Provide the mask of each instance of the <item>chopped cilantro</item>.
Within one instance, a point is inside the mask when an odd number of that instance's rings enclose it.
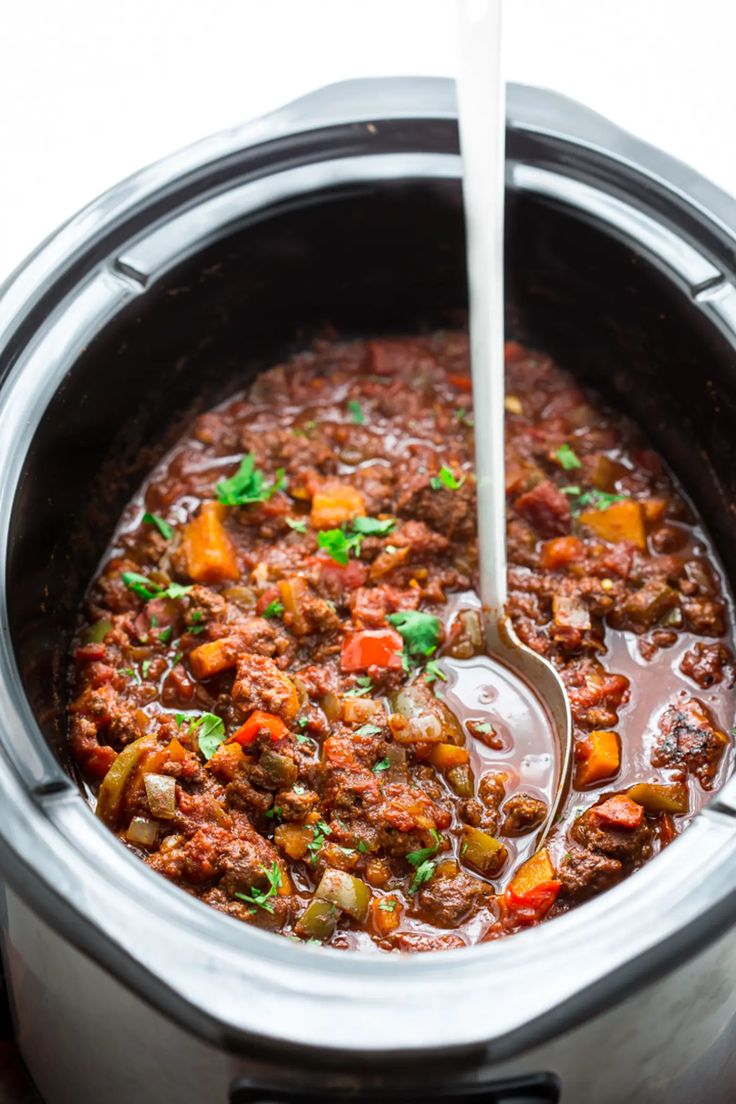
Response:
[[[441,622],[436,616],[423,612],[407,610],[387,615],[387,621],[397,629],[405,643],[404,655],[429,657],[434,653],[439,643],[441,631]]]
[[[424,666],[424,675],[427,682],[434,682],[437,678],[443,681],[447,681],[447,677],[441,669],[437,660],[431,660]]]
[[[568,443],[564,443],[555,451],[554,456],[558,461],[563,470],[568,471],[581,468],[582,464],[572,447]]]
[[[396,910],[397,904],[396,900],[392,898],[384,898],[379,901],[378,908],[382,911],[393,913]]]
[[[195,609],[190,616],[190,623],[197,624],[203,621],[204,615],[203,610]]]
[[[357,846],[357,850],[362,853],[367,853],[370,849],[364,840],[360,840]]]
[[[162,643],[167,643],[171,640],[173,633],[173,626],[167,626],[160,631],[158,635],[158,640]]]
[[[360,676],[356,678],[356,686],[344,692],[343,697],[360,697],[370,693],[373,688],[372,679],[368,676]]]
[[[341,565],[347,565],[349,558],[350,551],[354,550],[356,555],[359,555],[362,541],[362,536],[358,534],[347,536],[343,529],[336,528],[329,530],[323,530],[317,533],[317,540],[319,548],[327,552],[331,558]]]
[[[442,465],[437,476],[431,477],[429,482],[432,489],[437,491],[444,487],[451,490],[456,490],[460,488],[466,480],[464,475],[458,480],[450,468],[445,465]]]
[[[311,742],[311,738],[306,735],[307,734],[301,733],[297,733],[295,738],[296,738],[297,743],[301,744],[305,744]]]
[[[191,731],[197,733],[198,747],[207,762],[212,757],[219,746],[225,741],[226,735],[224,723],[220,717],[211,713],[204,713],[191,725]]]
[[[281,819],[283,815],[283,809],[277,806],[273,806],[264,812],[264,816],[267,818],[272,819],[276,818]]]
[[[384,536],[391,532],[397,524],[396,519],[389,518],[385,520],[369,517],[357,517],[351,521],[352,532],[365,536],[371,535]]]
[[[372,769],[372,773],[378,773],[383,772],[389,770],[391,766],[390,758],[386,757],[375,763]]]
[[[284,519],[288,527],[301,534],[306,534],[307,530],[306,521],[304,520],[291,518],[286,518]]]
[[[121,572],[121,578],[126,587],[136,593],[147,601],[154,598],[168,598],[177,599],[189,593],[191,586],[184,586],[175,582],[170,584],[166,587],[161,586],[137,572]]]
[[[148,675],[152,661],[150,658],[143,661],[141,665],[141,670],[143,678],[146,679]]]
[[[493,727],[490,723],[486,722],[473,722],[473,729],[477,732],[479,732],[484,735],[490,735],[493,731]]]
[[[284,604],[277,600],[272,600],[263,611],[262,616],[265,618],[271,618],[280,617],[284,611]]]
[[[303,716],[299,718],[297,722],[299,727],[303,729],[307,726],[309,722],[307,717]]]
[[[313,838],[306,848],[311,852],[312,858],[312,864],[316,863],[318,853],[321,849],[324,843],[326,837],[330,835],[332,830],[325,821],[319,820],[313,828]]]
[[[142,519],[142,523],[155,526],[166,540],[170,540],[173,535],[173,528],[162,518],[155,514],[145,513]]]
[[[379,726],[370,723],[366,723],[356,730],[356,735],[361,736],[371,736],[380,734],[382,730]]]
[[[356,400],[350,400],[347,404],[349,410],[351,414],[353,423],[359,425],[363,425],[365,422],[364,414],[360,403]]]
[[[275,912],[270,899],[275,896],[282,884],[282,876],[278,864],[274,861],[271,870],[262,865],[262,869],[266,876],[269,884],[268,890],[264,891],[253,886],[247,895],[236,891],[234,897],[248,904],[254,905],[270,913]]]
[[[569,496],[579,496],[582,492],[580,486],[576,485],[571,485],[560,488],[563,493]]]
[[[241,506],[263,502],[269,499],[284,483],[284,469],[278,469],[273,484],[267,485],[262,474],[255,466],[255,456],[249,452],[242,458],[239,468],[233,476],[217,483],[216,490],[218,501],[227,506]]]
[[[185,720],[185,714],[180,712],[179,712],[175,714],[175,721],[178,728],[181,727]]]
[[[406,859],[412,866],[417,867],[436,854],[443,839],[435,829],[431,829],[430,833],[433,839],[433,844],[427,847],[410,852],[406,855]]]
[[[434,875],[436,867],[434,862],[429,860],[420,864],[416,869],[409,886],[409,893],[414,894],[425,884],[431,880]]]
[[[585,508],[591,508],[597,510],[604,510],[617,502],[626,500],[629,496],[622,494],[614,494],[594,489],[583,492],[578,485],[560,488],[563,493],[577,500],[571,504],[572,514],[577,515]]]
[[[118,674],[128,677],[133,679],[136,684],[141,684],[141,679],[138,671],[132,668],[122,668],[118,670]]]

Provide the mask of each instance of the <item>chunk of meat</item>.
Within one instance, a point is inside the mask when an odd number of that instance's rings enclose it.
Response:
[[[685,653],[680,664],[680,670],[700,687],[706,689],[716,684],[724,682],[728,688],[732,687],[736,678],[736,672],[733,665],[733,657],[729,649],[719,643],[706,644],[698,641],[694,646]]]
[[[442,877],[437,875],[421,889],[416,898],[416,910],[421,918],[426,922],[443,929],[457,928],[482,907],[490,892],[490,887],[478,879],[461,871],[451,877]]]
[[[704,788],[709,789],[713,784],[722,756],[729,742],[727,736],[716,728],[708,710],[698,699],[690,698],[680,703],[669,705],[659,720],[659,733],[651,753],[651,761],[654,766],[684,767],[697,778]]]
[[[513,796],[507,800],[501,810],[504,817],[500,831],[503,836],[512,837],[527,834],[542,824],[547,814],[547,806],[544,801],[525,793],[521,793]]]
[[[574,900],[584,900],[614,885],[623,875],[623,866],[620,859],[573,844],[558,867],[558,877],[562,884],[561,895]]]
[[[590,850],[597,851],[632,865],[638,865],[651,855],[653,832],[642,816],[637,827],[614,827],[606,817],[598,815],[597,809],[606,806],[605,800],[600,806],[592,806],[575,821],[570,834],[575,841]]]
[[[568,499],[550,480],[545,480],[518,498],[515,503],[515,511],[533,526],[537,533],[545,539],[569,534],[571,523],[571,513]]]
[[[399,492],[396,509],[399,516],[416,519],[423,522],[438,533],[455,540],[469,538],[473,535],[476,523],[476,493],[474,481],[468,478],[455,490],[442,486],[435,490],[428,475],[421,472],[407,478]]]
[[[299,696],[296,687],[290,678],[281,671],[270,658],[254,654],[245,654],[238,658],[235,679],[232,690],[232,699],[244,714],[258,709],[279,716],[288,724],[294,720],[299,709]]]

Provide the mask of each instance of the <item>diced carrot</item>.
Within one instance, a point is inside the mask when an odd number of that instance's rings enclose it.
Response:
[[[448,382],[460,390],[468,392],[472,391],[472,380],[470,374],[452,373],[448,373],[447,376]]]
[[[566,566],[573,562],[579,561],[584,556],[584,546],[582,540],[575,536],[560,536],[547,541],[542,545],[541,560],[541,565],[544,569],[551,570]]]
[[[227,508],[218,502],[204,502],[201,507],[199,514],[184,528],[182,546],[189,576],[197,583],[215,583],[227,580],[237,580],[240,576],[236,549],[222,522]]]
[[[430,761],[437,769],[446,770],[452,767],[468,764],[469,758],[469,753],[467,749],[450,743],[440,743],[433,746],[430,756]]]
[[[238,642],[234,638],[225,637],[220,639],[200,645],[189,653],[189,662],[193,673],[197,679],[206,679],[235,666],[239,650]]]
[[[602,510],[593,509],[582,512],[579,517],[580,522],[593,531],[595,535],[611,543],[627,540],[645,552],[647,546],[643,511],[640,502],[628,499],[613,504]]]
[[[178,739],[179,738],[173,737],[168,746],[168,754],[171,761],[176,762],[183,762],[187,755],[187,751]]]
[[[373,897],[371,905],[371,924],[376,934],[380,937],[386,937],[398,928],[401,920],[401,906],[397,898],[393,896]]]
[[[642,822],[644,814],[643,807],[624,795],[619,794],[612,797],[591,809],[590,814],[596,818],[601,824],[618,829],[633,830],[639,828]]]
[[[555,871],[546,848],[542,848],[519,867],[508,887],[510,891],[518,896],[524,896],[541,884],[553,881],[555,877]]]
[[[246,746],[254,742],[260,733],[267,732],[271,738],[275,742],[283,738],[289,731],[282,719],[274,714],[259,710],[255,710],[244,724],[229,738],[228,743],[236,742],[242,746]]]
[[[375,630],[365,630],[354,633],[344,639],[341,651],[340,667],[343,672],[352,672],[365,670],[372,666],[387,668],[400,668],[402,664],[403,639],[393,628]]]
[[[356,517],[366,515],[365,504],[362,494],[351,485],[337,482],[327,482],[313,495],[310,519],[314,529],[329,529],[336,528]]]
[[[620,741],[617,733],[607,730],[597,730],[590,733],[576,744],[575,749],[576,766],[575,773],[575,788],[580,789],[614,777],[620,769]]]
[[[526,925],[536,924],[544,917],[554,903],[561,888],[560,880],[553,879],[538,884],[523,894],[517,894],[511,888],[507,889],[504,900],[507,909],[516,923]]]

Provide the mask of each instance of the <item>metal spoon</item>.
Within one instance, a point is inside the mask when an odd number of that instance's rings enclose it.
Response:
[[[541,845],[562,806],[568,785],[571,761],[572,722],[569,704],[562,681],[553,666],[519,640],[506,613],[507,585],[504,443],[504,303],[503,284],[505,172],[505,90],[501,65],[501,0],[462,0],[460,7],[460,74],[457,84],[459,125],[463,167],[463,188],[467,241],[467,262],[469,289],[471,365],[476,428],[475,439],[481,596],[489,655],[520,675],[545,705],[559,740],[560,772],[554,799],[537,838]]]

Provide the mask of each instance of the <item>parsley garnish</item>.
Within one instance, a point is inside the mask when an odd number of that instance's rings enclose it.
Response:
[[[283,485],[285,474],[284,469],[278,469],[273,484],[266,485],[263,474],[255,466],[255,456],[249,452],[242,458],[239,468],[233,476],[216,484],[216,492],[219,502],[227,506],[242,506],[266,501]]]
[[[264,817],[271,819],[276,818],[281,819],[283,815],[283,810],[281,807],[273,806],[266,811],[265,810]]]
[[[171,640],[173,633],[173,626],[167,626],[159,632],[158,636],[158,640],[162,643],[167,643]]]
[[[212,757],[219,746],[225,741],[226,735],[224,723],[220,717],[211,713],[204,713],[191,725],[191,731],[197,733],[198,745],[202,754],[207,762]]]
[[[325,838],[330,835],[332,830],[325,821],[319,819],[313,829],[313,837],[311,842],[307,844],[307,848],[312,854],[312,864],[316,863],[318,853],[321,849],[324,843]]]
[[[263,611],[262,616],[265,618],[271,618],[280,617],[284,611],[284,604],[277,600],[272,600]]]
[[[444,681],[447,681],[447,677],[441,669],[437,660],[431,660],[424,666],[424,676],[427,682],[431,683],[437,679]]]
[[[359,534],[347,536],[343,529],[336,529],[318,531],[317,537],[318,547],[327,552],[338,564],[347,565],[349,558],[350,551],[354,549],[356,556],[359,556],[363,537]]]
[[[391,766],[390,758],[386,757],[375,763],[372,768],[372,772],[375,773],[383,772],[389,770]]]
[[[387,615],[387,621],[396,628],[404,640],[406,656],[431,656],[439,644],[441,629],[441,622],[436,616],[423,612],[407,610]]]
[[[302,744],[310,743],[312,739],[303,733],[297,733],[295,738],[296,738],[297,743]]]
[[[372,679],[368,676],[360,676],[356,678],[356,686],[344,692],[343,697],[361,697],[371,692],[373,688]]]
[[[306,521],[287,517],[284,519],[288,527],[301,534],[306,534],[307,530]]]
[[[357,850],[362,853],[367,853],[370,849],[364,840],[360,840],[357,845]]]
[[[248,904],[256,906],[270,913],[274,913],[274,908],[270,901],[277,893],[282,884],[282,876],[278,864],[274,861],[270,872],[266,866],[261,867],[269,882],[269,889],[265,891],[253,887],[247,895],[236,891],[234,897]]]
[[[351,400],[346,404],[351,414],[353,423],[359,425],[363,425],[365,422],[364,414],[360,403],[356,400]]]
[[[393,913],[396,910],[397,904],[396,900],[392,898],[384,898],[379,901],[378,908],[382,911]]]
[[[152,661],[151,659],[145,659],[141,665],[141,670],[143,678],[146,679],[148,675]]]
[[[445,465],[442,465],[437,476],[431,477],[429,481],[431,489],[437,491],[444,487],[453,491],[459,489],[466,480],[464,475],[458,480],[450,468]]]
[[[397,525],[397,520],[391,518],[384,520],[380,520],[376,518],[359,516],[352,520],[351,525],[353,532],[364,536],[373,535],[384,536],[391,532]]]
[[[166,540],[170,540],[173,535],[173,528],[162,518],[156,514],[146,513],[143,515],[142,522],[145,524],[154,525]]]
[[[571,446],[567,443],[563,443],[553,454],[560,464],[564,471],[569,471],[582,468],[581,462]]]
[[[380,734],[382,730],[379,726],[370,723],[366,723],[356,730],[355,734],[359,736],[368,736]]]
[[[139,673],[135,669],[131,668],[122,668],[118,670],[118,674],[132,678],[136,684],[141,684],[141,679]]]
[[[409,886],[409,893],[412,894],[416,893],[420,887],[430,881],[434,875],[436,867],[434,862],[429,860],[420,864],[416,869]]]
[[[629,496],[622,494],[614,494],[594,489],[583,492],[579,486],[568,486],[561,489],[563,493],[571,497],[575,497],[577,501],[571,504],[572,513],[577,516],[584,508],[588,507],[598,510],[604,510],[617,502],[626,500]]]
[[[489,735],[493,732],[493,728],[491,724],[487,722],[473,722],[473,726],[474,730],[481,733],[485,735]]]
[[[303,716],[299,718],[297,722],[299,727],[303,729],[307,726],[309,722],[307,716]]]

